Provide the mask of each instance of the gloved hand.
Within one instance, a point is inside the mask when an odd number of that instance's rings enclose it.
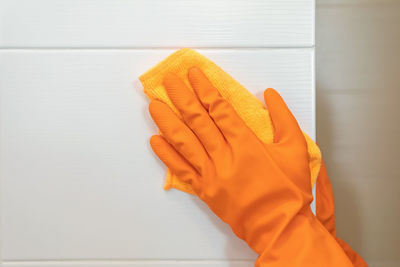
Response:
[[[190,183],[198,196],[204,201],[217,216],[230,225],[235,234],[246,241],[260,256],[255,266],[353,266],[335,240],[310,211],[310,204],[312,197],[309,179],[308,155],[305,139],[295,119],[277,92],[272,89],[265,90],[265,98],[275,130],[275,143],[267,145],[261,142],[240,118],[230,104],[220,96],[218,92],[199,69],[190,69],[189,80],[197,96],[177,77],[171,74],[166,77],[164,83],[169,97],[182,116],[182,122],[167,105],[158,101],[151,101],[149,109],[163,136],[153,136],[150,141],[153,149],[160,159],[185,182]]]
[[[329,179],[324,161],[322,161],[321,168],[317,179],[316,186],[316,216],[318,219],[337,241],[352,262],[355,267],[368,267],[367,263],[363,260],[361,256],[356,253],[346,242],[339,238],[337,236],[335,224],[334,205],[334,199],[332,187]]]

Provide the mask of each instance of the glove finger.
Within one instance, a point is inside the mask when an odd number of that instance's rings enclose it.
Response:
[[[203,106],[207,111],[228,142],[232,142],[237,137],[243,137],[243,134],[248,128],[243,121],[238,115],[232,106],[223,98],[215,87],[211,83],[202,71],[197,68],[190,69],[188,74],[190,82],[194,90]]]
[[[159,101],[155,100],[150,103],[149,108],[150,113],[153,119],[166,139],[186,160],[192,164],[199,173],[203,170],[208,158],[203,146],[194,134],[174,113],[169,107],[169,106]]]
[[[157,135],[151,136],[150,143],[152,148],[155,153],[173,173],[176,174],[179,179],[183,182],[190,184],[194,189],[198,184],[199,178],[198,180],[199,175],[195,169],[190,164],[190,163],[183,158],[165,139],[164,137]]]
[[[223,136],[199,101],[195,94],[187,87],[181,79],[170,72],[164,79],[164,83],[167,93],[171,100],[182,116],[185,122],[195,134],[201,142],[208,153],[211,154],[215,151],[217,151],[219,147],[225,143]]]
[[[278,93],[278,92],[271,88],[264,91],[264,97],[274,128],[274,142],[278,143],[282,142],[293,141],[300,141],[305,144],[305,139],[299,125],[282,98]]]

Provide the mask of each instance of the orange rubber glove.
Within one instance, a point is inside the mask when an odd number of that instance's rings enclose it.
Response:
[[[295,119],[277,92],[272,89],[265,90],[265,98],[275,130],[275,143],[267,145],[261,142],[236,113],[232,106],[220,96],[218,92],[199,69],[191,69],[188,74],[190,83],[197,96],[176,76],[172,74],[166,76],[164,83],[169,97],[182,116],[182,122],[167,105],[158,101],[152,101],[148,109],[163,135],[153,136],[150,141],[152,148],[161,160],[181,179],[192,186],[197,195],[209,206],[212,211],[230,226],[235,234],[246,242],[260,255],[255,266],[339,266],[344,267],[353,265],[336,241],[311,212],[310,205],[312,198],[310,183],[307,146],[305,139]]]
[[[322,161],[320,171],[317,179],[316,188],[316,215],[319,220],[337,241],[352,262],[355,267],[368,267],[367,263],[363,260],[361,256],[354,251],[346,242],[339,238],[337,236],[335,224],[334,205],[334,199],[332,187],[328,176],[324,161]]]

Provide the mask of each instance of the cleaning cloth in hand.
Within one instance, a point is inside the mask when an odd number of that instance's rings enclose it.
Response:
[[[238,114],[259,139],[268,144],[272,143],[274,139],[274,129],[268,112],[263,103],[254,96],[243,86],[209,59],[191,49],[185,48],[177,51],[168,57],[139,77],[144,89],[144,91],[150,100],[158,100],[168,104],[173,111],[180,117],[179,113],[168,97],[163,84],[163,79],[167,73],[173,73],[182,79],[190,89],[190,84],[188,80],[188,70],[192,67],[196,67],[202,70],[224,98],[232,105]],[[314,185],[320,169],[321,163],[321,153],[318,147],[311,138],[304,134],[306,139],[309,156],[310,178],[311,186]],[[175,188],[194,195],[194,192],[190,185],[181,181],[168,169],[164,189]]]

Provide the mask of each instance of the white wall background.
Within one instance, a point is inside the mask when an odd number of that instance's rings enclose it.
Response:
[[[400,231],[398,226],[400,218],[400,170],[399,166],[400,132],[400,113],[399,109],[400,89],[400,0],[356,0],[352,1],[338,0],[318,0],[316,12],[317,112],[317,138],[324,155],[335,192],[338,234],[366,259],[370,266],[400,266]]]

